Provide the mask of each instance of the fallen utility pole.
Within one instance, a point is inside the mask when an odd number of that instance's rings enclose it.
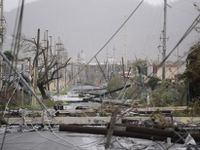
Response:
[[[101,94],[96,94],[90,93],[88,94],[95,95],[94,99],[95,98],[99,97],[103,97],[103,96],[111,94],[122,90],[130,87],[131,85],[132,84],[128,84],[124,86],[113,90],[111,90]]]
[[[192,132],[190,133],[189,131],[187,132],[186,133],[181,131],[181,132],[176,131],[172,129],[168,130],[167,129],[151,128],[145,127],[141,127],[130,125],[116,124],[114,129],[113,132],[113,136],[128,137],[145,139],[159,141],[165,141],[168,139],[166,138],[171,138],[172,142],[177,143],[183,144],[185,142],[184,140],[185,138],[188,134],[188,132],[191,134],[191,135],[197,143],[200,139],[200,134],[197,132]],[[64,131],[78,133],[83,133],[101,135],[106,135],[108,131],[109,132],[107,128],[97,127],[90,127],[75,125],[70,125],[63,124],[59,125],[59,131]]]

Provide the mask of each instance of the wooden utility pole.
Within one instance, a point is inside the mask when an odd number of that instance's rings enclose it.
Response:
[[[74,63],[72,61],[71,66],[71,76],[70,80],[73,80],[72,86],[74,83],[74,86],[76,82],[75,79],[73,81],[74,71]]]
[[[124,83],[126,78],[125,75],[125,71],[124,58],[122,56],[122,67],[123,75]]]
[[[49,75],[47,67],[48,66],[49,56],[49,39],[47,38],[49,38],[48,34],[48,30],[46,30],[46,61],[45,59],[46,63],[44,64],[46,64],[45,68],[46,66],[45,70],[47,70],[46,76],[46,80],[48,80],[48,73]],[[48,82],[47,87],[47,89],[50,90],[50,87]]]
[[[0,49],[2,52],[3,48],[3,42],[4,36],[3,38],[4,32],[4,26],[3,11],[3,0],[1,0],[0,3]],[[0,56],[0,90],[2,88],[2,84],[3,72],[3,60]]]
[[[67,85],[67,67],[65,67],[64,70],[64,87],[66,91]]]
[[[52,116],[50,112],[48,110],[46,106],[42,103],[40,99],[35,93],[24,78],[22,76],[12,65],[8,59],[2,52],[1,50],[0,52],[0,56],[3,57],[3,58],[9,67],[14,73],[15,74],[17,75],[22,82],[22,84],[26,87],[28,91],[30,91],[31,94],[35,97],[37,101],[41,106],[42,108],[46,110],[49,116]]]
[[[36,49],[36,53],[35,64],[32,65],[34,65],[33,68],[34,66],[33,72],[34,70],[33,75],[33,89],[36,94],[37,87],[38,73],[38,58],[40,46],[40,29],[38,29],[37,34],[37,38]],[[32,103],[32,105],[35,105],[36,104],[36,100],[33,96]]]
[[[25,93],[24,95],[25,89],[25,87],[22,87],[21,94],[21,107],[25,106],[24,105]],[[21,72],[24,72],[24,65],[22,61],[21,68]]]
[[[164,0],[164,17],[163,32],[163,52],[162,57],[163,55],[162,59],[164,60],[166,56],[166,44],[167,36],[166,38],[167,24],[167,0]],[[162,72],[162,80],[164,80],[166,75],[165,61],[164,63],[163,61]]]
[[[63,45],[60,40],[59,38],[58,43],[56,43],[57,57],[57,63],[56,67],[58,68],[60,63],[62,63],[61,60],[60,52],[64,50]],[[57,93],[59,96],[60,92],[60,81],[59,80],[60,72],[58,69],[57,74],[57,88],[56,86],[57,90]]]
[[[111,141],[115,126],[117,115],[119,111],[119,107],[116,107],[113,112],[111,116],[111,118],[108,130],[106,139],[105,148],[106,150],[110,148]]]
[[[50,57],[54,56],[53,55],[52,48],[52,36],[49,36],[49,45]]]

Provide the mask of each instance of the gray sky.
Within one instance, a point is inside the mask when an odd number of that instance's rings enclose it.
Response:
[[[35,36],[37,28],[41,28],[42,31],[49,30],[49,34],[54,36],[55,40],[59,37],[61,38],[70,56],[75,60],[78,52],[84,51],[83,57],[87,60],[89,60],[114,32],[136,6],[140,0],[38,0],[37,2],[29,3],[25,8],[25,13],[23,27],[23,34],[30,38]],[[162,4],[163,0],[147,0],[131,19],[127,24],[108,46],[104,50],[98,57],[103,61],[107,54],[109,57],[113,56],[120,61],[122,56],[130,60],[134,59],[137,57],[145,59],[154,60],[161,56],[161,51],[157,48],[161,44],[160,40],[160,36],[163,24],[163,8]],[[193,6],[193,2],[197,2],[199,0],[171,0],[170,3],[171,8],[168,8],[168,28],[167,33],[169,37],[167,51],[171,50],[192,22],[198,13]],[[9,11],[6,16],[8,27],[8,32],[7,39],[12,32],[16,10],[10,11],[10,10],[18,5],[11,4],[14,0],[6,0],[7,6],[6,10]],[[196,42],[199,38],[197,33],[193,32],[184,42],[179,48],[179,55],[180,55]],[[175,58],[177,53],[174,53],[172,58]]]
[[[10,11],[18,6],[19,0],[5,0],[5,5],[4,3],[5,7],[5,11]],[[162,5],[163,0],[145,0],[145,2],[150,4],[151,5],[157,6]],[[34,2],[39,0],[25,0],[26,3],[29,3]],[[178,0],[169,0],[167,1],[172,2],[176,1]]]
[[[10,11],[18,6],[18,5],[20,1],[21,0],[5,0],[4,3],[4,8],[6,12],[9,11]],[[25,0],[26,5],[28,3],[34,2],[39,0]]]

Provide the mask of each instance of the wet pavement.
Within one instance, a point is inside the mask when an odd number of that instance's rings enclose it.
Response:
[[[22,132],[18,132],[8,133],[7,132],[4,145],[3,150],[104,150],[104,144],[105,140],[104,136],[100,135],[84,134],[61,132],[55,130],[54,132],[46,131]],[[148,150],[159,150],[166,149],[168,145],[166,143],[140,139],[127,138],[113,137],[112,140],[111,149],[114,150],[137,150],[141,149]],[[171,149],[182,149],[180,145],[175,145],[170,148]],[[1,135],[0,133],[0,139],[2,142],[3,135],[3,131]]]

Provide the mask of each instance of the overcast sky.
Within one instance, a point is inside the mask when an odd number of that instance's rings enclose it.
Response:
[[[5,0],[5,5],[4,3],[5,7],[5,11],[10,11],[18,6],[18,4],[20,0]],[[151,5],[157,6],[162,5],[163,1],[164,0],[145,0],[145,2]],[[25,0],[26,3],[30,3],[36,1],[40,1],[38,0]],[[170,3],[178,0],[168,0]]]
[[[30,38],[34,37],[38,28],[41,28],[42,32],[49,29],[49,35],[53,35],[54,39],[58,39],[60,37],[71,57],[75,60],[78,52],[83,51],[86,61],[89,60],[114,32],[136,6],[140,0],[27,0],[25,1],[30,4],[25,7],[25,13],[23,25],[23,34]],[[122,56],[130,60],[137,58],[135,57],[152,59],[154,60],[161,56],[161,51],[157,47],[161,44],[160,37],[163,26],[163,0],[145,0],[145,2],[122,30],[104,50],[100,57],[105,59],[105,55],[114,56],[120,61]],[[168,17],[167,34],[169,38],[167,44],[167,51],[169,52],[181,37],[197,15],[198,11],[194,8],[193,3],[200,0],[168,0],[170,7],[168,7]],[[17,7],[18,0],[5,0],[6,11],[10,11],[12,12],[6,13],[7,26],[8,34],[12,34],[16,11],[11,11],[13,8]],[[180,50],[180,55],[183,53],[198,40],[199,36],[194,30],[193,32],[184,42],[179,48]],[[34,3],[29,2],[38,1]]]
[[[5,8],[4,6],[5,11],[10,11],[18,6],[18,3],[21,1],[19,0],[5,0],[4,3]],[[39,1],[37,0],[25,0],[26,3],[30,3],[35,1]]]

